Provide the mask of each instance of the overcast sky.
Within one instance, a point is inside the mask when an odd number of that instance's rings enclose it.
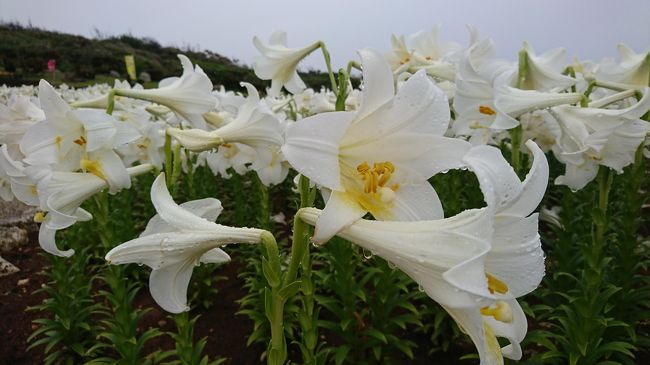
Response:
[[[650,49],[650,0],[495,0],[491,1],[471,0],[426,1],[420,0],[383,1],[379,0],[324,0],[318,1],[270,0],[266,1],[234,0],[221,1],[176,0],[0,0],[0,20],[28,23],[42,28],[93,37],[95,28],[107,35],[131,34],[155,39],[164,45],[187,46],[208,49],[250,65],[257,53],[251,40],[255,34],[266,40],[275,29],[288,32],[289,46],[303,46],[320,39],[326,42],[332,56],[333,66],[337,69],[356,57],[355,50],[366,47],[389,51],[391,34],[408,34],[442,24],[441,38],[466,44],[468,37],[465,24],[474,24],[483,35],[492,37],[496,43],[499,56],[514,60],[523,40],[528,40],[538,53],[557,47],[565,47],[569,57],[577,56],[584,59],[600,60],[604,57],[617,57],[615,45],[622,41],[638,51]],[[325,68],[319,52],[304,61],[302,68]]]

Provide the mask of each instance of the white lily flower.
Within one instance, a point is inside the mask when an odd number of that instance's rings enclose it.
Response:
[[[35,206],[39,205],[38,193],[37,190],[36,185],[25,173],[25,166],[22,161],[23,157],[20,151],[10,150],[7,144],[5,144],[0,146],[0,170],[9,182],[12,194],[14,196],[20,201],[28,205]]]
[[[456,66],[454,61],[455,55],[462,49],[459,44],[452,42],[442,42],[437,38],[441,27],[437,25],[430,31],[421,31],[411,36],[411,40],[413,47],[414,70],[425,69],[428,74],[442,80],[455,81]]]
[[[538,215],[532,213],[543,197],[548,179],[548,164],[543,152],[531,140],[527,144],[535,158],[531,170],[522,183],[497,148],[487,146],[476,146],[463,159],[478,176],[488,207],[476,210],[469,210],[450,218],[430,221],[408,222],[394,222],[358,220],[340,231],[338,235],[374,253],[392,263],[416,281],[431,298],[443,306],[471,338],[478,350],[482,365],[503,364],[503,356],[518,360],[521,356],[520,343],[528,330],[526,318],[515,298],[527,294],[538,286],[544,274],[544,258],[537,229]],[[314,226],[323,212],[313,208],[300,210],[300,218]],[[507,338],[511,343],[502,349],[496,336]]]
[[[545,192],[549,173],[548,163],[542,150],[532,141],[527,141],[526,145],[531,151],[534,157],[533,165],[523,183],[519,179],[498,149],[490,146],[476,146],[463,158],[468,167],[476,173],[489,208],[494,209],[494,233],[492,239],[492,246],[485,259],[485,267],[491,292],[498,298],[491,306],[470,309],[447,307],[449,313],[469,335],[478,349],[482,364],[503,364],[503,357],[518,360],[522,354],[519,343],[523,340],[527,331],[527,323],[524,313],[515,299],[532,291],[538,286],[544,275],[544,257],[538,232],[538,214],[533,212],[543,197]],[[511,344],[501,348],[495,337],[506,337]]]
[[[565,61],[566,49],[560,48],[550,50],[540,55],[536,55],[532,47],[528,42],[524,42],[523,49],[526,54],[526,76],[522,88],[528,90],[534,90],[546,92],[555,91],[562,91],[572,86],[576,83],[576,79],[561,74],[567,65]]]
[[[520,125],[516,118],[526,113],[558,105],[575,103],[581,100],[583,94],[577,93],[567,93],[545,92],[534,90],[524,90],[513,87],[517,74],[515,65],[494,58],[495,48],[494,43],[489,39],[484,39],[471,47],[467,50],[462,61],[459,66],[459,72],[457,76],[457,91],[454,100],[454,107],[458,114],[454,127],[454,132],[459,135],[473,135],[473,130],[489,128],[496,129],[510,129]],[[529,58],[531,63],[538,66],[531,66],[531,79],[537,80],[544,85],[548,84],[542,76],[543,67],[534,62],[538,57]]]
[[[57,170],[68,171],[76,171],[79,167],[79,162],[85,152],[95,152],[101,149],[111,149],[137,139],[139,135],[137,131],[127,124],[118,122],[112,117],[102,111],[86,109],[72,110],[68,105],[45,80],[41,80],[39,87],[39,100],[47,119],[37,123],[28,129],[20,143],[20,148],[25,157],[24,162],[31,165],[55,165]]]
[[[206,152],[206,161],[215,176],[219,175],[227,179],[231,177],[228,169],[232,167],[238,175],[244,175],[248,170],[249,165],[255,161],[256,153],[254,149],[246,145],[237,143],[232,143],[223,145],[215,152]]]
[[[308,55],[320,47],[320,42],[316,42],[303,48],[289,48],[287,45],[287,36],[285,32],[277,32],[272,33],[268,44],[263,43],[257,36],[252,39],[255,46],[261,54],[254,62],[253,66],[256,76],[263,80],[271,80],[272,84],[269,95],[278,95],[283,86],[292,94],[298,94],[307,87],[297,73],[297,67],[299,62]]]
[[[622,109],[585,108],[570,106],[560,106],[551,108],[551,113],[561,128],[561,136],[553,150],[556,157],[566,165],[566,173],[555,180],[556,184],[569,186],[572,190],[579,190],[596,177],[599,165],[607,166],[622,174],[622,168],[634,162],[634,153],[639,146],[646,138],[647,134],[650,130],[650,123],[644,121],[639,118],[650,110],[650,88],[645,87],[642,99],[631,107]]]
[[[249,95],[244,104],[240,107],[236,118],[217,129],[209,132],[201,129],[189,129],[185,130],[174,128],[168,128],[167,133],[176,138],[183,147],[194,152],[200,152],[212,149],[226,143],[239,143],[249,145],[255,149],[259,158],[265,161],[270,161],[271,157],[266,151],[270,148],[279,148],[283,142],[281,127],[279,121],[271,111],[260,100],[257,90],[250,83],[241,83],[247,88]]]
[[[108,91],[99,96],[81,100],[70,103],[70,106],[74,108],[90,108],[106,110],[108,106]],[[114,96],[114,110],[118,111],[130,110],[139,105],[146,102],[139,101],[137,105],[134,100],[125,98],[120,96]],[[143,85],[137,84],[132,87],[127,80],[122,81],[115,79],[113,90],[128,90],[132,89],[137,90],[143,90]]]
[[[617,48],[620,56],[620,63],[606,62],[602,64],[596,73],[597,79],[618,83],[627,88],[647,87],[650,79],[650,52],[645,52],[637,53],[625,44],[619,44]]]
[[[406,41],[405,36],[398,37],[392,33],[391,38],[392,51],[385,54],[384,56],[388,62],[394,74],[398,74],[406,70],[410,67],[411,62],[412,52],[408,48]]]
[[[75,251],[71,249],[64,251],[59,250],[56,244],[55,237],[56,231],[67,228],[78,221],[87,221],[92,219],[92,215],[80,207],[85,200],[107,188],[108,184],[106,180],[91,173],[57,172],[35,171],[36,167],[30,167],[30,173],[41,177],[38,185],[38,194],[42,211],[36,214],[34,218],[35,222],[40,223],[39,232],[39,243],[46,252],[57,256],[70,257]],[[128,168],[126,172],[127,178],[139,175],[150,171],[153,166],[146,164]]]
[[[449,123],[450,115],[447,99],[442,91],[434,85],[423,71],[416,73],[395,92],[392,73],[385,59],[376,51],[362,50],[364,84],[362,105],[357,112],[329,112],[303,119],[287,127],[285,144],[282,150],[289,163],[297,170],[324,188],[333,190],[316,227],[314,242],[323,243],[341,229],[370,212],[376,218],[382,220],[409,220],[442,218],[443,214],[439,199],[427,179],[438,172],[461,166],[460,160],[470,146],[466,141],[443,137]]]
[[[218,247],[232,243],[259,243],[261,234],[265,231],[258,229],[229,227],[213,223],[222,210],[220,202],[216,199],[210,198],[192,201],[179,205],[174,202],[165,185],[164,174],[160,174],[153,183],[151,190],[151,198],[157,213],[149,222],[144,232],[137,238],[124,243],[114,248],[106,254],[106,260],[112,264],[120,264],[131,263],[144,264],[152,268],[149,283],[151,295],[157,303],[168,312],[177,313],[189,310],[187,303],[187,290],[193,269],[199,262],[216,263],[228,261],[230,257]]]
[[[173,80],[167,84],[155,89],[144,89],[140,90],[132,89],[116,89],[116,95],[124,96],[148,101],[163,105],[170,109],[175,113],[186,120],[196,128],[205,128],[206,125],[202,115],[216,108],[217,100],[212,94],[213,84],[201,68],[197,65],[193,67],[191,62],[185,55],[177,55],[183,67],[183,73],[181,77]]]
[[[0,103],[0,144],[8,144],[17,145],[27,130],[36,123],[45,119],[45,115],[43,111],[30,100],[30,98],[22,95],[15,95],[6,106]]]

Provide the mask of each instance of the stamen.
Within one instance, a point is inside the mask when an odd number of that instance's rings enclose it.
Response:
[[[85,145],[87,141],[86,140],[83,136],[81,136],[77,139],[76,139],[73,141],[74,143],[80,145],[78,146],[83,146]]]
[[[495,291],[496,292],[500,294],[504,294],[508,292],[508,286],[503,282],[492,275],[486,272],[485,275],[487,280],[488,288],[488,289],[493,295]]]
[[[55,136],[55,137],[54,141],[58,148],[61,148],[62,137],[59,135]]]
[[[479,111],[481,114],[490,115],[496,115],[496,113],[493,109],[488,106],[482,105],[479,106]]]
[[[33,221],[36,223],[41,223],[44,221],[45,217],[45,213],[40,211],[36,212],[33,218]]]
[[[480,313],[485,316],[491,316],[498,321],[505,323],[510,323],[513,319],[513,315],[512,310],[508,303],[504,301],[495,301],[496,308],[487,307],[483,307],[480,309]]]
[[[375,194],[382,190],[382,189],[390,180],[395,169],[395,167],[391,162],[385,161],[387,162],[374,162],[372,169],[366,161],[360,164],[356,167],[361,179],[364,183],[364,193],[369,194]],[[390,200],[394,199],[394,194],[387,193],[386,197],[381,197],[382,201],[386,198]],[[399,188],[399,184],[393,184],[390,189],[393,193]]]
[[[93,174],[106,181],[108,181],[102,170],[100,162],[86,159],[82,159],[80,163],[80,167],[88,172]]]

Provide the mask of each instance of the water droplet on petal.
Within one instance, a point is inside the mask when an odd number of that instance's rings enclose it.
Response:
[[[370,260],[373,256],[373,252],[369,250],[365,249],[363,249],[363,255],[366,260]]]

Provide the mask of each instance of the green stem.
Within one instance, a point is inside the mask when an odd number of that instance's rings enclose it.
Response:
[[[345,111],[345,104],[348,93],[347,82],[349,75],[349,71],[347,74],[343,69],[339,69],[339,92],[337,96],[336,103],[336,111]]]
[[[165,168],[166,185],[171,187],[171,181],[173,165],[172,146],[172,139],[171,135],[167,134],[165,136],[164,151],[165,159],[164,170]]]
[[[511,164],[518,175],[520,171],[520,152],[522,140],[522,127],[520,122],[517,126],[509,130],[511,141]],[[518,65],[517,88],[524,89],[526,81],[528,68],[527,61],[527,53],[525,50],[521,50],[518,55]]]
[[[268,286],[265,291],[265,312],[271,328],[271,339],[267,353],[267,365],[283,365],[287,356],[286,341],[284,333],[284,305],[287,299],[282,295],[283,291],[286,287],[281,285],[281,278],[282,276],[280,258],[276,240],[270,232],[266,231],[261,234],[261,241],[263,245],[266,256],[266,262],[262,263],[265,268],[264,273],[268,283]]]
[[[115,103],[116,90],[111,90],[108,95],[107,107],[106,112],[107,114],[112,115],[114,109]]]
[[[309,226],[298,217],[297,213],[294,217],[293,228],[293,235],[291,251],[291,256],[285,279],[285,285],[290,283],[296,280],[298,269],[302,261],[302,258],[305,253],[309,251],[309,243],[308,232]],[[299,181],[300,204],[300,208],[308,207],[313,205],[313,194],[311,194],[309,184],[309,179],[301,174]]]
[[[592,250],[593,256],[592,268],[596,269],[600,272],[600,265],[604,248],[605,239],[605,235],[608,225],[607,208],[608,210],[609,194],[611,188],[613,177],[609,168],[605,166],[600,166],[597,177],[598,185],[598,208],[594,218],[595,234],[593,240],[593,246]]]
[[[326,65],[331,84],[332,90],[338,97],[339,91],[336,81],[331,65],[331,60],[330,55],[326,47],[325,43],[321,41],[319,43]]]

